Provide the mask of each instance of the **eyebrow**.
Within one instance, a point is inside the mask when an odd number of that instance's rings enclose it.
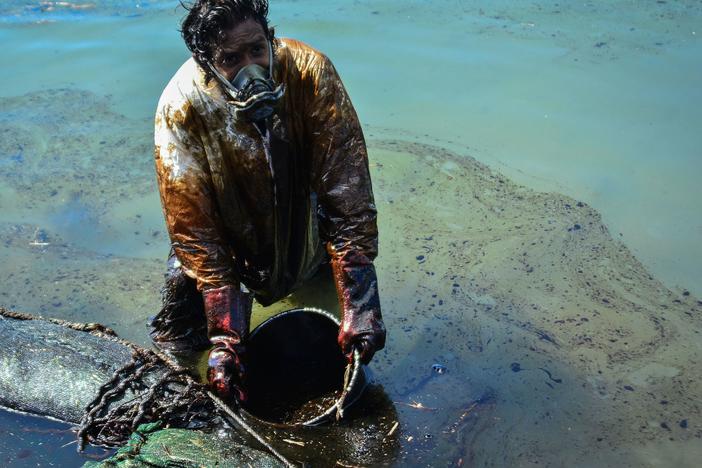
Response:
[[[257,33],[257,37],[248,41],[243,42],[239,43],[237,48],[228,48],[224,45],[219,49],[224,53],[230,53],[234,52],[235,53],[242,49],[244,46],[248,46],[257,45],[266,40],[266,38],[262,33]]]

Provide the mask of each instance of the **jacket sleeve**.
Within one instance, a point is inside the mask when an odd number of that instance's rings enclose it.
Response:
[[[383,335],[377,349],[383,348],[385,332],[382,322],[376,273],[373,264],[378,248],[377,213],[372,190],[366,145],[358,118],[347,93],[332,63],[321,53],[312,68],[311,74],[314,78],[311,103],[308,113],[310,122],[309,135],[313,142],[312,151],[314,164],[320,172],[315,175],[322,225],[327,237],[327,250],[331,257],[333,272],[343,314],[342,327],[352,327],[358,335],[370,334]]]
[[[233,257],[222,236],[221,222],[211,184],[211,178],[203,145],[197,131],[197,122],[190,103],[181,96],[169,100],[165,92],[158,107],[155,122],[155,160],[158,183],[166,224],[174,251],[186,273],[196,279],[199,291],[239,284],[234,267]]]

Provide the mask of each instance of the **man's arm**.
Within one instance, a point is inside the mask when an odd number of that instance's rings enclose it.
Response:
[[[323,224],[328,234],[327,249],[331,257],[335,282],[342,310],[342,324],[339,335],[339,343],[344,353],[351,357],[352,347],[357,347],[361,352],[364,362],[369,362],[375,351],[384,348],[386,334],[381,313],[377,279],[373,262],[378,252],[377,214],[373,196],[365,141],[358,118],[347,93],[332,63],[321,54],[310,69],[313,80],[311,103],[307,113],[310,121],[308,133],[313,142],[312,148],[314,165],[320,170],[315,174]]]
[[[196,278],[198,289],[202,291],[209,338],[213,346],[208,357],[208,382],[221,398],[243,401],[246,397],[240,385],[244,375],[245,340],[248,333],[252,303],[251,298],[240,291],[240,285],[235,270],[232,252],[223,239],[221,223],[213,191],[204,148],[197,134],[197,122],[190,103],[179,95],[169,101],[166,92],[156,116],[155,139],[155,156],[158,181],[166,223],[174,250],[186,273]]]

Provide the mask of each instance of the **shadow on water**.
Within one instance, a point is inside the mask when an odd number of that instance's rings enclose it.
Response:
[[[63,466],[70,467],[79,466],[88,461],[104,459],[115,451],[98,448],[91,448],[79,455],[76,450],[76,435],[69,424],[53,421],[46,419],[0,409],[0,461],[3,467],[10,468],[17,468],[29,466]]]
[[[347,410],[344,420],[339,422],[315,427],[287,427],[266,423],[248,416],[247,421],[258,431],[266,435],[272,444],[291,460],[308,463],[312,466],[375,466],[393,463],[398,460],[401,449],[400,431],[394,425],[399,420],[394,404],[381,385],[370,385],[359,400]]]
[[[700,340],[702,303],[691,294],[670,291],[648,273],[624,245],[612,238],[597,212],[580,201],[552,193],[539,193],[518,185],[469,157],[431,145],[394,139],[391,133],[375,130],[369,142],[372,175],[379,213],[381,254],[377,262],[382,304],[389,335],[387,348],[372,361],[377,386],[348,423],[295,433],[276,433],[279,445],[294,454],[298,447],[281,440],[298,437],[306,442],[303,452],[321,462],[363,463],[390,462],[401,466],[463,464],[511,466],[523,464],[641,466],[652,452],[671,454],[666,460],[681,466],[694,466],[695,445],[702,435],[696,398],[702,383]],[[141,160],[150,152],[147,128],[114,114],[103,99],[84,92],[63,91],[28,95],[3,101],[3,110],[31,108],[31,101],[66,109],[78,106],[97,123],[117,119],[132,133],[94,141],[94,134],[74,145],[58,123],[50,121],[22,134],[6,113],[0,131],[16,139],[0,142],[2,162],[23,146],[21,170],[0,164],[0,186],[12,191],[14,203],[25,212],[55,210],[53,189],[72,200],[52,219],[76,230],[113,200],[124,202],[124,219],[158,211],[157,199],[146,196],[153,190],[152,168]],[[1,303],[7,307],[79,321],[102,321],[133,341],[146,343],[146,318],[156,312],[166,257],[144,258],[100,254],[10,210],[0,216]],[[333,309],[334,293],[317,284],[286,301],[281,309],[300,304]],[[98,164],[100,140],[125,161]],[[256,308],[254,322],[274,312]],[[64,160],[41,157],[60,149]],[[95,123],[73,121],[66,131]],[[48,145],[36,141],[36,132],[47,134]],[[11,440],[3,433],[0,444]]]

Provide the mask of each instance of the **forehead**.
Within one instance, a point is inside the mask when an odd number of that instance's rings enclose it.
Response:
[[[262,26],[256,21],[252,19],[248,19],[236,24],[232,27],[224,32],[224,39],[221,48],[227,50],[235,50],[261,41],[266,39]]]

